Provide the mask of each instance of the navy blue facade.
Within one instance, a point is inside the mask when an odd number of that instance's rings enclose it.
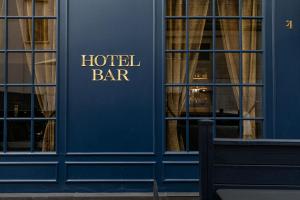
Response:
[[[62,0],[58,2],[58,82],[57,149],[56,153],[31,153],[26,154],[6,153],[1,155],[0,166],[0,192],[20,192],[150,192],[155,178],[158,182],[159,191],[193,192],[198,190],[199,173],[197,152],[165,152],[164,101],[164,2],[159,0]],[[270,139],[299,139],[297,119],[299,118],[300,98],[297,88],[300,84],[298,63],[300,32],[296,22],[293,30],[286,30],[285,20],[292,19],[297,22],[299,18],[299,0],[264,0],[264,30],[265,72],[265,107],[266,111],[265,136]],[[82,54],[135,54],[141,62],[141,67],[129,69],[130,82],[92,82],[90,69],[80,67]]]

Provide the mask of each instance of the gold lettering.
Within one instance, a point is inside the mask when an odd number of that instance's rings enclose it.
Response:
[[[110,69],[109,69],[107,73],[106,74],[105,79],[104,77],[104,81],[107,81],[107,78],[110,78],[111,81],[115,81],[115,79],[113,75],[113,74]]]
[[[286,27],[289,29],[293,29],[293,20],[286,20]]]
[[[117,69],[118,75],[118,81],[122,81],[122,76],[124,80],[129,81],[128,76],[127,78],[128,72],[128,71],[124,69]]]
[[[115,64],[115,59],[116,55],[107,55],[107,58],[110,58],[110,65],[109,66],[113,67],[117,66]]]
[[[92,67],[94,66],[94,56],[93,55],[89,55],[90,59],[86,59],[86,56],[88,55],[82,55],[82,65],[80,66],[85,67],[87,66],[86,61],[87,62],[91,62],[90,63],[88,66]]]
[[[106,65],[107,61],[107,57],[103,55],[99,55],[95,57],[95,61],[94,61],[96,65],[97,66],[102,67]],[[100,57],[101,57],[103,61],[100,65],[98,61],[100,60],[98,60],[99,58]]]
[[[92,69],[93,73],[93,77],[92,81],[99,81],[103,80],[104,76],[103,78],[103,71],[100,69]]]
[[[127,55],[119,55],[119,67],[122,67],[129,66],[129,56]]]
[[[141,63],[140,60],[138,64],[134,64],[134,61],[135,55],[129,55],[130,59],[130,65],[128,66],[137,67],[141,66]]]

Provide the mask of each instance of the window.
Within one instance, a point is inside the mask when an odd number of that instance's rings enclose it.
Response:
[[[210,119],[214,121],[213,132],[216,138],[232,138],[255,139],[263,137],[264,112],[263,114],[264,80],[262,30],[263,17],[261,0],[166,0],[165,33],[166,42],[165,47],[165,113],[166,143],[167,151],[197,151],[197,120],[202,119]]]
[[[51,152],[55,151],[56,123],[56,36],[56,0],[2,0],[0,3],[0,49],[0,63],[1,67],[0,88],[0,146],[0,151],[7,152]]]

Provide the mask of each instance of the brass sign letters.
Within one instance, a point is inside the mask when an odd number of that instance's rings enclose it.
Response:
[[[286,29],[293,29],[293,20],[289,20],[291,19],[287,20],[286,21],[286,25],[284,25],[288,28]]]
[[[135,55],[81,55],[82,60],[81,65],[82,68],[88,67],[92,68],[92,81],[129,81],[131,80],[127,77],[129,76],[128,69],[125,68],[131,68],[140,67],[142,62],[137,60]],[[111,68],[106,69],[103,67],[107,67],[106,66]]]

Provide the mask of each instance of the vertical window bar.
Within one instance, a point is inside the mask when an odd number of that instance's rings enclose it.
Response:
[[[262,80],[263,86],[263,116],[262,114],[263,120],[263,133],[262,135],[265,139],[267,135],[266,126],[266,122],[265,118],[266,114],[266,86],[265,88],[266,82],[266,53],[265,55],[266,42],[265,31],[266,31],[265,27],[266,27],[265,23],[265,19],[266,13],[265,14],[266,8],[265,10],[266,2],[265,0],[262,0],[262,37],[262,52],[263,50],[262,56],[263,61],[262,59],[263,66],[262,64],[263,69],[262,70],[263,74],[262,78],[264,79]]]
[[[35,0],[32,0],[32,39],[31,37],[32,41],[32,78],[31,95],[31,135],[30,139],[31,143],[30,148],[32,153],[34,150],[34,139],[35,141],[34,134],[34,95],[35,85],[34,87],[35,81],[35,16]]]
[[[240,78],[239,85],[239,91],[240,95],[239,100],[239,104],[240,128],[240,138],[243,138],[243,57],[243,52],[242,54],[243,48],[243,43],[242,45],[243,40],[242,33],[243,29],[242,18],[243,10],[242,2],[244,0],[239,0],[239,50],[240,59],[239,62],[240,67],[239,71],[240,73],[239,80]]]
[[[186,15],[186,53],[186,85],[187,83],[186,90],[186,118],[187,116],[186,125],[186,151],[189,151],[189,115],[190,117],[189,110],[189,92],[190,88],[189,86],[190,82],[189,77],[189,58],[190,54],[189,47],[189,0],[186,0],[185,3],[186,11],[185,9]]]
[[[4,115],[3,128],[4,126],[3,135],[3,152],[6,153],[7,151],[7,112],[7,104],[8,106],[7,99],[7,91],[8,73],[8,56],[7,52],[8,46],[8,22],[7,18],[8,8],[8,0],[6,0],[4,1],[5,7],[4,11],[5,19],[5,26],[4,35],[5,43],[4,47],[5,49],[4,68]]]
[[[213,0],[212,2],[212,6],[213,12],[212,10],[213,17],[212,21],[213,37],[213,41],[212,39],[213,45],[212,43],[213,49],[212,56],[213,56],[212,60],[213,70],[213,80],[212,95],[213,93],[212,102],[213,100],[212,104],[213,120],[213,129],[212,131],[214,139],[216,136],[216,92],[215,94],[216,88],[216,63],[215,59],[216,55],[215,49],[216,50],[216,13],[216,1],[218,0]]]

